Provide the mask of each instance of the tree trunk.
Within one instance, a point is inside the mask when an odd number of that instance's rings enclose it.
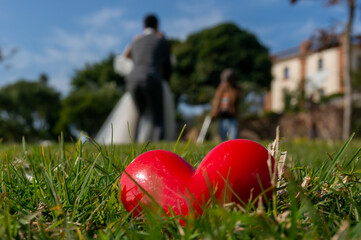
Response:
[[[343,77],[344,83],[344,100],[343,123],[343,127],[342,136],[344,140],[348,139],[350,136],[351,122],[352,100],[351,77],[352,46],[351,39],[352,31],[352,27],[354,16],[355,4],[355,0],[348,0],[347,2],[349,14],[348,12],[348,19],[345,32],[345,40],[343,45],[345,54],[344,65]]]

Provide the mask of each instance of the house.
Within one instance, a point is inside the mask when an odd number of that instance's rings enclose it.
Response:
[[[343,43],[345,39],[343,35],[331,35],[323,34],[321,37],[302,42],[299,47],[294,48],[279,52],[272,56],[272,71],[273,79],[271,83],[271,91],[266,95],[265,110],[281,113],[285,107],[285,93],[293,94],[298,91],[303,90],[307,98],[312,97],[318,98],[322,96],[327,96],[339,93],[343,93],[343,78],[345,50]],[[361,67],[361,45],[356,41],[360,38],[354,38],[352,42],[352,47],[351,64],[353,70]]]

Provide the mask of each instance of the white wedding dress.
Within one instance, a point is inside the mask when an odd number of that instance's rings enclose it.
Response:
[[[121,98],[105,121],[95,137],[95,141],[101,144],[109,145],[110,144],[128,144],[135,140],[135,134],[138,121],[139,115],[132,97],[127,91]],[[175,109],[173,95],[167,83],[163,80],[163,99],[165,130],[165,140],[171,141],[175,139],[175,133],[176,129],[175,120]],[[131,60],[126,58],[122,55],[120,55],[115,58],[114,64],[114,68],[117,73],[124,76],[128,75],[131,71],[133,67],[133,64]],[[138,140],[145,138],[145,134],[141,134],[151,131],[151,124],[147,123],[141,123],[139,127],[140,136],[138,136]]]

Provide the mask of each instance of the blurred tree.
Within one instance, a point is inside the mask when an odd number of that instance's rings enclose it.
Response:
[[[191,35],[183,42],[175,40],[171,41],[172,47],[172,54],[176,57],[176,61],[171,81],[171,86],[177,100],[182,96],[186,96],[188,102],[193,104],[208,103],[213,97],[215,87],[218,86],[220,79],[220,74],[224,69],[229,67],[234,68],[239,82],[252,82],[257,84],[261,87],[269,87],[271,79],[271,64],[267,48],[262,45],[253,34],[239,28],[235,25],[231,23],[224,23],[211,28],[206,29]]]
[[[344,36],[345,34],[345,40],[343,46],[345,54],[344,55],[344,69],[343,73],[344,91],[344,104],[343,123],[343,127],[342,136],[344,140],[348,139],[350,135],[351,124],[352,110],[352,95],[351,72],[351,52],[352,54],[351,41],[352,29],[355,12],[357,0],[322,0],[325,4],[330,6],[345,3],[347,7],[348,17],[347,21],[345,25]],[[298,2],[303,0],[290,0],[291,4],[296,4],[294,3]]]
[[[33,141],[43,139],[53,139],[57,137],[57,134],[54,130],[55,125],[59,115],[60,105],[60,94],[51,87],[48,86],[48,79],[46,75],[42,74],[37,82],[24,80],[20,80],[13,84],[8,85],[0,89],[0,137],[7,141],[21,141],[22,136],[25,136],[29,141]]]
[[[115,73],[113,66],[114,54],[110,54],[107,58],[97,63],[91,64],[86,64],[85,68],[83,69],[76,70],[71,82],[74,92],[84,87],[88,89],[97,88],[106,84],[110,82],[114,82],[119,88],[124,89],[124,79],[119,74]]]
[[[60,114],[60,118],[56,126],[57,131],[62,131],[69,135],[73,129],[84,131],[93,138],[116,103],[124,92],[125,88],[123,77],[114,72],[113,66],[114,56],[112,53],[106,59],[94,64],[87,64],[84,69],[77,70],[72,78],[72,82],[71,83],[73,88],[69,95],[63,100]]]

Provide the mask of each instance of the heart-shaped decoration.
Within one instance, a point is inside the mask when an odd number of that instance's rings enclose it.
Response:
[[[161,150],[154,150],[144,153],[136,158],[128,165],[120,179],[121,189],[121,199],[125,207],[129,211],[134,210],[134,215],[138,215],[142,211],[142,207],[156,204],[162,207],[165,212],[169,213],[170,208],[175,214],[184,216],[191,212],[201,214],[203,209],[208,203],[213,191],[216,200],[220,203],[233,202],[244,204],[262,194],[268,199],[272,194],[272,190],[271,177],[274,164],[274,159],[263,146],[253,141],[240,139],[226,141],[220,144],[208,153],[196,170],[187,162],[177,155],[169,151]]]

